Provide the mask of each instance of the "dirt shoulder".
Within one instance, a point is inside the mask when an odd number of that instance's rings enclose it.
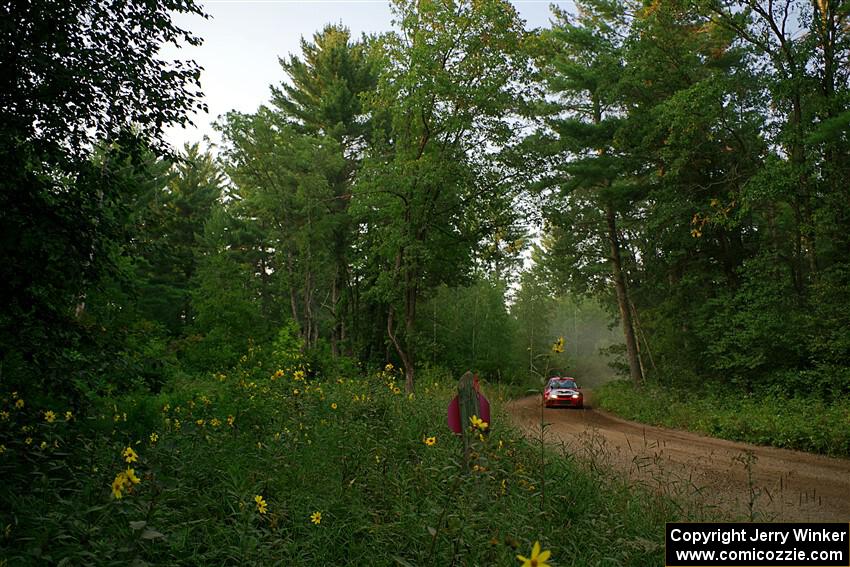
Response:
[[[656,489],[677,499],[714,507],[731,517],[747,519],[753,514],[757,521],[850,521],[850,461],[795,451],[765,447],[701,436],[693,433],[650,426],[621,419],[590,407],[584,410],[562,409],[545,409],[544,420],[551,425],[546,430],[546,441],[561,446],[567,453],[578,456],[595,467],[615,469],[629,481]],[[514,424],[531,436],[540,436],[540,397],[534,396],[506,403],[506,409]],[[586,392],[587,400],[592,403],[592,393]]]

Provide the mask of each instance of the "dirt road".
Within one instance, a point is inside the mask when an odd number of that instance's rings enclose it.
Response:
[[[850,521],[850,460],[830,458],[796,451],[763,447],[706,437],[691,433],[649,426],[620,419],[598,410],[588,408],[584,410],[564,409],[545,409],[544,421],[551,424],[546,430],[546,440],[594,467],[616,471],[633,483],[638,483],[696,506],[712,506],[731,518],[767,521]],[[509,403],[506,407],[510,417],[527,435],[538,437],[540,430],[540,397],[528,397]]]

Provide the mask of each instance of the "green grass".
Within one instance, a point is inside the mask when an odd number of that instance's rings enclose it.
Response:
[[[413,398],[399,392],[402,377],[392,370],[364,377],[340,376],[321,381],[297,380],[296,365],[274,378],[275,365],[255,351],[233,372],[180,381],[158,396],[144,394],[104,401],[97,409],[66,421],[63,408],[52,408],[59,417],[49,424],[43,414],[49,408],[17,407],[10,392],[3,400],[0,465],[0,564],[17,565],[145,565],[518,565],[516,553],[528,555],[535,540],[552,551],[555,565],[662,565],[664,522],[676,520],[675,503],[592,474],[578,462],[546,453],[543,466],[539,449],[510,429],[497,409],[489,436],[474,443],[473,473],[462,473],[460,441],[447,431],[444,408],[453,394],[451,382],[427,375],[421,376]],[[111,494],[112,481],[129,466],[141,481],[117,499]],[[139,460],[128,465],[121,454],[127,446],[134,448]],[[268,505],[264,514],[257,508],[257,495]],[[313,513],[321,511],[321,524],[311,523]],[[434,447],[422,440],[435,435]],[[540,494],[545,474],[546,495]]]
[[[609,383],[594,391],[594,401],[600,407],[624,418],[650,424],[698,432],[725,439],[806,451],[833,456],[850,457],[850,400],[828,404],[817,398],[745,395],[722,389],[700,392],[688,392],[647,384],[638,392],[630,382],[619,381]]]

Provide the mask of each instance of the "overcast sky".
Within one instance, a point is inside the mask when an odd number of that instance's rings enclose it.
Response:
[[[218,140],[210,125],[218,116],[234,109],[243,112],[252,112],[269,99],[271,85],[284,80],[277,58],[300,53],[300,37],[309,37],[329,23],[341,23],[350,29],[353,37],[392,29],[389,5],[385,0],[208,0],[202,4],[211,19],[179,17],[177,23],[205,39],[203,46],[197,48],[171,49],[164,52],[163,57],[194,59],[204,68],[201,80],[210,114],[193,116],[196,128],[171,128],[166,131],[167,140],[179,148],[186,142],[200,142],[205,135]],[[512,0],[528,28],[549,27],[552,3],[565,8],[573,6],[571,0]]]

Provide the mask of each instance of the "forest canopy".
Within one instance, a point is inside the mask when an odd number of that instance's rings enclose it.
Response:
[[[395,31],[355,38],[343,24],[329,25],[302,40],[301,52],[280,59],[280,76],[270,77],[271,101],[250,113],[230,112],[216,122],[223,141],[215,153],[195,145],[174,153],[164,146],[162,127],[185,122],[190,110],[204,107],[197,64],[153,56],[163,43],[196,44],[201,40],[171,22],[173,12],[203,13],[193,1],[164,2],[11,3],[2,7],[0,130],[0,287],[0,379],[8,389],[46,392],[76,400],[137,388],[157,390],[179,373],[210,372],[233,365],[252,346],[297,345],[317,375],[393,364],[404,370],[407,391],[415,390],[417,368],[473,369],[491,379],[517,383],[553,368],[584,372],[590,381],[614,374],[597,364],[600,346],[632,381],[696,388],[707,384],[808,393],[830,399],[850,392],[850,115],[848,6],[835,0],[762,2],[580,0],[573,12],[555,10],[551,28],[529,30],[507,0],[394,0]],[[551,345],[561,335],[569,348],[552,359]]]

